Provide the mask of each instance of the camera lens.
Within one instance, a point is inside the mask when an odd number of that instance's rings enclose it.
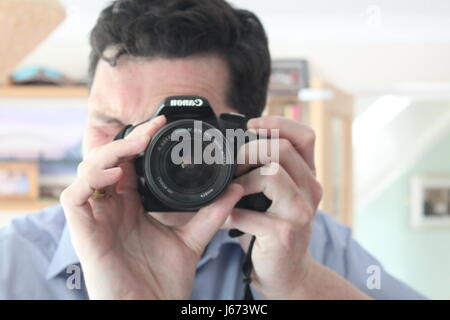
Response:
[[[176,164],[175,165],[170,158],[163,162],[166,163],[164,168],[166,172],[168,180],[170,180],[175,189],[177,187],[186,192],[199,192],[201,189],[211,185],[217,177],[218,171],[220,170],[220,166],[212,164],[213,165],[203,164],[194,164],[193,159],[186,163]]]
[[[150,190],[162,203],[171,208],[182,211],[196,210],[217,198],[229,184],[233,175],[233,165],[224,161],[230,157],[230,148],[227,141],[221,132],[208,123],[187,119],[172,122],[161,129],[153,138],[144,156],[144,169],[146,181]],[[206,162],[203,156],[206,148],[211,148],[213,157],[219,152],[223,161],[217,163]],[[184,149],[175,153],[181,157],[184,161],[173,161],[174,148],[178,148],[182,141],[186,147],[188,143],[191,148],[186,148],[191,154],[184,154]],[[216,135],[220,135],[222,139],[213,139],[204,142],[204,133],[213,129]],[[173,139],[172,134],[176,131],[180,133],[180,129],[187,133],[182,140]]]

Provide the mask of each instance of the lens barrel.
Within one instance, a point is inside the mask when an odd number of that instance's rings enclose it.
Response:
[[[196,210],[208,204],[217,198],[231,182],[234,172],[234,167],[232,159],[231,150],[229,143],[221,131],[207,122],[189,119],[182,119],[169,123],[156,133],[145,152],[143,160],[143,169],[145,182],[149,190],[161,203],[175,210]],[[211,160],[205,161],[205,157],[212,154],[223,161],[210,162]],[[179,161],[179,157],[175,161],[174,156],[181,156],[188,161]],[[191,148],[183,148],[181,152],[174,152],[180,150],[180,143]],[[183,154],[189,150],[191,154]],[[178,135],[178,139],[173,138]]]

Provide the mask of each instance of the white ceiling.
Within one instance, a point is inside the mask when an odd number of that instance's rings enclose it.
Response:
[[[264,23],[269,35],[273,57],[297,57],[309,59],[314,73],[354,93],[415,92],[450,94],[450,44],[450,0],[375,0],[371,1],[361,0],[230,0],[236,6],[249,9],[256,12]],[[65,22],[34,52],[20,66],[43,65],[58,68],[74,78],[81,79],[86,76],[87,58],[89,53],[88,36],[101,8],[111,1],[99,0],[60,0],[67,8],[68,16]]]

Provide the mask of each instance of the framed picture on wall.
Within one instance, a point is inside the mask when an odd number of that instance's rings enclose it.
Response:
[[[38,169],[38,164],[35,162],[0,162],[0,200],[36,200],[39,196]]]
[[[417,176],[412,179],[411,186],[411,202],[412,206],[411,215],[411,220],[413,227],[421,228],[422,227],[446,227],[450,228],[450,176],[444,177],[437,177]]]
[[[292,94],[296,96],[301,89],[309,87],[309,78],[308,61],[301,59],[277,59],[272,61],[272,69],[269,88],[271,94]]]

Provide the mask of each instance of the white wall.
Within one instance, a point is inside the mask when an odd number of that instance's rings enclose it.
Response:
[[[417,159],[427,152],[427,147],[442,138],[450,124],[450,100],[444,101],[433,101],[414,101],[383,130],[369,139],[355,145],[354,155],[355,173],[355,204],[356,208],[364,206],[380,194],[405,172],[412,167]],[[371,98],[357,99],[359,105],[372,102]],[[355,136],[362,137],[364,132],[354,132]]]

